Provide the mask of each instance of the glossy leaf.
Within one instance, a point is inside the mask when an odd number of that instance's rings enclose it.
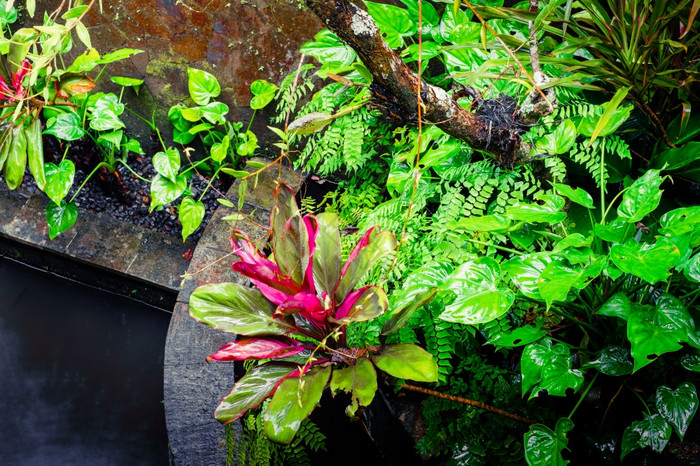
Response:
[[[341,277],[336,288],[335,293],[336,302],[342,302],[358,281],[383,257],[393,251],[397,244],[394,234],[388,231],[378,232],[373,228],[365,233],[351,253],[346,262],[341,270]]]
[[[316,250],[313,256],[313,276],[316,289],[318,293],[326,292],[331,296],[340,277],[341,263],[341,241],[337,215],[332,213],[322,213],[317,216],[318,233],[316,237]]]
[[[411,34],[415,26],[406,10],[393,5],[389,5],[366,1],[367,10],[375,21],[387,43],[390,47],[395,48],[401,47],[404,43],[403,37]]]
[[[336,66],[346,66],[350,65],[356,60],[357,56],[355,52],[343,42],[341,41],[339,37],[327,29],[324,29],[316,34],[313,41],[308,42],[301,47],[300,53],[312,56],[322,63],[329,64]]]
[[[285,337],[266,337],[262,338],[240,338],[234,341],[228,343],[211,355],[206,358],[208,363],[212,360],[221,361],[243,361],[249,359],[277,359],[292,356],[312,347],[308,347],[297,341],[291,338]]]
[[[225,135],[220,142],[214,143],[211,147],[210,151],[212,159],[216,162],[221,163],[227,156],[230,145],[230,141],[229,136]],[[246,176],[249,174],[245,171]]]
[[[114,130],[125,127],[124,123],[120,120],[119,116],[124,110],[125,106],[118,101],[118,97],[113,94],[104,94],[96,100],[91,108],[90,121],[89,125],[91,129],[98,131],[103,131]]]
[[[221,89],[217,79],[211,74],[205,71],[188,67],[188,87],[191,98],[198,105],[207,105],[212,98],[216,98],[220,94]]]
[[[372,363],[367,358],[361,358],[357,360],[356,364],[342,369],[334,369],[330,385],[332,393],[341,390],[351,394],[351,403],[346,410],[349,415],[353,416],[359,406],[369,406],[373,399],[377,390],[377,376],[376,371]]]
[[[685,276],[688,280],[696,282],[700,282],[700,253],[693,256],[687,263],[683,271]]]
[[[270,218],[271,236],[272,250],[276,252],[278,249],[278,244],[282,235],[282,232],[288,220],[289,219],[300,214],[295,198],[295,192],[287,185],[281,182],[276,188],[273,194],[274,203],[271,211]]]
[[[633,237],[636,231],[634,225],[626,222],[624,219],[616,218],[615,220],[605,225],[598,223],[594,225],[594,231],[596,236],[606,241],[613,243],[623,243]]]
[[[670,274],[670,270],[678,261],[680,257],[680,252],[676,246],[672,244],[657,243],[653,244],[646,243],[640,244],[633,240],[629,240],[623,244],[616,244],[611,248],[610,257],[614,264],[623,271],[635,275],[652,284],[666,280]]]
[[[447,262],[434,262],[423,267],[413,272],[406,280],[394,304],[394,310],[390,318],[384,325],[382,329],[382,334],[386,335],[402,328],[410,319],[415,311],[430,302],[435,297],[442,287],[447,279],[453,271],[452,265]]]
[[[439,316],[441,319],[453,322],[474,325],[491,321],[506,313],[514,302],[515,294],[508,288],[501,285],[499,264],[493,259],[489,258],[483,258],[476,261],[468,262],[456,269],[447,280],[444,288],[456,294],[455,300],[445,307],[445,311]]]
[[[572,288],[581,289],[585,288],[589,283],[600,275],[606,262],[604,258],[600,257],[584,267],[570,266],[559,260],[554,260],[547,265],[538,279],[538,286],[540,293],[549,307],[553,301],[565,301],[569,292]]]
[[[633,312],[638,309],[638,305],[632,303],[627,294],[620,292],[622,293],[617,293],[610,298],[602,305],[598,311],[598,314],[606,316],[611,316],[618,317],[626,321]]]
[[[151,213],[158,206],[167,204],[174,201],[182,195],[187,187],[187,181],[184,175],[178,175],[174,181],[159,174],[151,180],[151,204],[150,209]]]
[[[665,213],[660,220],[661,227],[660,231],[663,235],[679,236],[689,232],[694,233],[693,242],[693,246],[700,244],[700,206],[695,206],[691,207],[686,207],[675,209]]]
[[[275,260],[282,274],[297,283],[302,283],[307,269],[312,252],[310,249],[310,236],[305,221],[299,214],[287,220],[274,250],[275,256]]]
[[[492,344],[498,348],[512,348],[529,344],[540,339],[546,334],[546,330],[541,328],[542,327],[541,322],[538,326],[527,325],[513,329],[512,331],[506,332],[501,331],[490,334],[488,343]]]
[[[74,225],[77,219],[78,213],[78,206],[73,202],[66,202],[65,200],[61,200],[59,204],[54,203],[54,201],[49,201],[46,208],[46,218],[49,229],[49,236],[51,240],[60,234],[64,232]]]
[[[259,79],[252,82],[250,87],[250,91],[253,96],[250,103],[250,108],[257,110],[261,109],[268,105],[274,98],[278,87],[274,84],[268,82],[265,80]]]
[[[500,265],[502,270],[519,289],[521,293],[530,298],[538,300],[543,300],[539,290],[539,279],[546,266],[553,260],[550,254],[528,254],[514,257],[514,258],[504,262]]]
[[[75,172],[75,167],[72,161],[65,159],[57,165],[50,163],[44,164],[46,180],[45,193],[56,205],[60,204],[62,199],[67,195],[73,183]]]
[[[36,116],[25,130],[27,149],[28,164],[32,175],[38,187],[43,191],[46,184],[46,178],[44,168],[44,156],[42,132],[40,119]]]
[[[678,435],[682,441],[689,425],[697,411],[699,402],[696,388],[692,383],[686,382],[679,385],[675,391],[665,386],[661,386],[657,389],[656,396],[656,406],[660,415],[672,425],[677,435]]]
[[[538,199],[544,202],[540,204],[517,203],[506,208],[506,214],[511,218],[518,221],[523,221],[533,223],[537,223],[541,222],[553,224],[561,222],[566,217],[566,213],[561,211],[565,204],[564,199],[559,196],[553,195],[541,195]]]
[[[511,225],[511,220],[499,214],[492,214],[494,215],[476,216],[471,216],[460,220],[456,223],[455,228],[470,231],[506,231]]]
[[[617,210],[619,218],[625,219],[629,223],[637,222],[641,220],[655,209],[659,204],[663,191],[659,188],[664,179],[660,174],[660,170],[648,170],[643,176],[639,178],[625,191],[620,205]]]
[[[210,103],[200,108],[202,117],[208,121],[213,124],[224,124],[225,120],[225,116],[229,111],[229,107],[225,104],[221,102],[210,102]]]
[[[181,157],[179,151],[175,148],[170,147],[165,151],[157,152],[153,157],[152,162],[155,170],[162,176],[171,180],[176,180],[177,176],[178,176],[181,164]]]
[[[192,317],[201,322],[214,328],[232,333],[251,336],[264,335],[282,335],[295,329],[286,319],[274,319],[273,314],[275,306],[266,299],[260,291],[234,283],[218,283],[199,287],[192,293],[189,303],[189,312]]]
[[[388,307],[388,299],[383,289],[376,286],[367,286],[359,289],[349,294],[340,306],[338,306],[334,317],[329,318],[330,322],[341,324],[347,324],[353,322],[360,322],[370,320],[383,314]]]
[[[23,180],[27,162],[27,143],[24,129],[21,124],[16,124],[12,129],[12,138],[7,157],[4,164],[4,175],[6,183],[9,189],[14,190],[19,187]]]
[[[605,375],[616,376],[626,375],[632,373],[634,365],[630,359],[630,353],[628,349],[620,346],[609,346],[604,349],[598,354],[597,358],[588,362],[584,367],[592,367]]]
[[[320,369],[312,369],[305,376],[286,379],[281,383],[267,407],[263,416],[263,429],[267,437],[273,441],[285,444],[290,443],[298,430],[302,421],[309,416],[318,403],[331,375],[331,366]]]
[[[594,129],[590,135],[592,137],[587,144],[589,147],[599,135],[601,136],[611,133],[611,127],[619,126],[618,121],[623,122],[628,118],[621,119],[621,115],[624,115],[624,108],[622,112],[618,112],[618,108],[631,88],[630,86],[619,88],[611,100],[603,105],[604,111],[602,115],[597,119]],[[631,106],[626,109],[627,117],[631,110]]]
[[[627,336],[631,343],[631,352],[635,365],[634,370],[635,372],[652,362],[662,354],[679,350],[683,346],[679,343],[694,341],[688,333],[695,333],[695,325],[691,316],[679,300],[667,294],[663,294],[657,300],[657,304],[654,308],[639,310],[631,314],[628,320],[627,331]]]
[[[227,424],[237,419],[250,409],[257,407],[267,398],[272,395],[277,387],[285,378],[298,372],[298,366],[288,363],[271,362],[252,368],[239,380],[235,383],[230,393],[222,399],[215,412],[215,418],[223,424]]]
[[[681,365],[687,370],[694,372],[700,372],[700,355],[697,351],[693,353],[685,354],[681,359]]]
[[[554,431],[541,424],[536,424],[530,427],[530,429],[524,436],[525,457],[526,461],[529,466],[564,466],[570,462],[562,458],[562,450],[567,449],[568,441],[566,435],[574,426],[571,420],[567,418],[562,418],[558,420]]]
[[[555,150],[554,150],[553,154],[563,154],[570,150],[574,143],[577,135],[576,127],[570,119],[566,119],[557,127],[553,134]]]
[[[664,449],[670,438],[672,431],[671,425],[659,414],[644,414],[644,420],[632,422],[625,430],[622,437],[621,454],[621,459],[624,459],[631,451],[649,446],[656,452],[659,453]]]
[[[560,183],[551,183],[553,188],[560,194],[566,197],[572,201],[589,209],[594,208],[594,203],[593,199],[590,194],[581,188],[573,188],[568,185]]]
[[[676,170],[684,167],[700,159],[700,141],[691,141],[680,147],[668,149],[657,154],[652,159],[651,164],[654,168],[666,170]]]
[[[179,220],[182,226],[182,234],[183,242],[200,226],[205,215],[205,205],[200,201],[196,201],[187,195],[182,201],[178,209]]]
[[[65,112],[52,117],[47,120],[46,127],[43,134],[50,134],[61,140],[70,141],[76,140],[82,138],[85,134],[81,124],[80,117],[74,112]]]
[[[391,376],[402,379],[408,379],[421,382],[436,382],[438,379],[438,369],[437,364],[432,355],[423,349],[416,345],[410,344],[395,344],[393,345],[386,345],[381,348],[380,353],[372,356],[372,360],[377,367]]]
[[[530,399],[537,396],[541,391],[546,390],[551,396],[565,396],[567,389],[578,390],[583,382],[583,376],[581,371],[572,369],[572,364],[569,346],[562,343],[552,344],[551,339],[546,338],[537,342],[532,343],[524,349],[521,357],[522,389],[523,396],[532,388]]]

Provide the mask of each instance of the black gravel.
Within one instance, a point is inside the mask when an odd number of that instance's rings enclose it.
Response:
[[[162,232],[182,240],[182,229],[178,216],[177,208],[182,198],[149,213],[150,203],[150,184],[138,178],[122,164],[118,164],[116,174],[103,169],[97,172],[85,185],[74,200],[81,211],[85,209],[95,212],[103,212],[119,220],[127,222],[152,230]],[[72,143],[67,155],[76,165],[76,173],[73,186],[67,198],[71,198],[95,166],[102,160],[102,156],[90,141],[77,141]],[[188,241],[198,241],[218,204],[216,200],[226,192],[229,187],[216,178],[202,200],[206,213],[200,227],[188,237]],[[130,168],[144,178],[150,180],[156,175],[151,160],[151,155],[141,155],[130,153],[126,161]],[[45,137],[44,149],[46,161],[59,162],[65,149],[64,145],[52,137]],[[189,183],[192,197],[197,200],[209,182],[209,178],[201,174],[194,174]],[[39,192],[31,176],[27,174],[22,187],[33,192]],[[158,150],[157,146],[151,151],[144,147],[145,152],[154,153]]]

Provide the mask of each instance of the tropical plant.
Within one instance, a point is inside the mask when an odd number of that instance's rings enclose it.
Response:
[[[334,214],[300,215],[293,192],[287,185],[279,184],[274,194],[275,202],[270,222],[271,246],[274,262],[263,255],[248,238],[236,230],[231,239],[234,251],[241,259],[232,265],[233,270],[251,279],[257,290],[233,282],[205,285],[194,291],[190,299],[190,314],[200,322],[241,336],[206,359],[221,361],[262,360],[275,359],[253,367],[235,383],[231,393],[224,397],[214,416],[224,424],[234,421],[272,395],[263,415],[263,429],[269,439],[283,443],[290,443],[303,420],[314,410],[327,386],[334,392],[344,391],[352,395],[348,411],[352,415],[362,406],[369,406],[377,389],[377,368],[396,378],[428,382],[437,380],[437,366],[431,355],[415,344],[395,344],[353,348],[346,345],[347,326],[381,316],[388,309],[388,300],[382,288],[376,285],[355,287],[371,265],[394,250],[396,241],[392,233],[370,229],[362,237],[343,265],[341,261],[341,239]]]

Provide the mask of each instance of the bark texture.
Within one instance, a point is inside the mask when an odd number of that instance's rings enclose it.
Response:
[[[519,137],[525,131],[519,122],[518,109],[509,102],[501,105],[497,100],[474,113],[461,107],[441,88],[422,82],[420,86],[423,121],[436,125],[449,134],[469,144],[472,148],[494,154],[503,166],[512,166],[524,162],[529,154],[530,146]],[[306,0],[307,5],[326,25],[355,51],[374,78],[374,85],[394,96],[398,105],[406,114],[413,115],[417,113],[419,78],[384,41],[377,26],[369,15],[348,0]],[[491,112],[496,109],[506,112],[492,119]]]

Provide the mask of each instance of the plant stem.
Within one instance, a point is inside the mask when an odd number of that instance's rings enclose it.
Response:
[[[254,109],[253,113],[249,121],[249,123],[246,129],[246,133],[249,131],[252,125],[252,123],[255,117],[257,110],[258,109]]]
[[[417,386],[405,384],[400,384],[400,387],[409,390],[464,404],[491,412],[514,420],[528,424],[534,424],[537,422],[494,407],[481,402],[440,392]]]
[[[207,185],[201,194],[198,200],[199,201],[201,201],[204,196],[211,186],[214,179],[216,179],[222,167],[224,166],[220,166],[216,171],[209,179]]]
[[[571,419],[575,412],[576,412],[580,405],[583,401],[590,390],[597,379],[600,373],[596,371],[595,375],[594,376],[584,391],[581,395],[578,401],[568,416],[568,419]]]
[[[145,178],[141,176],[137,173],[125,162],[121,160],[119,162],[129,171],[137,178],[140,180],[150,184],[151,180]]]
[[[105,162],[100,162],[85,179],[78,189],[71,198],[69,202],[73,202],[74,200],[85,185],[92,176],[96,173],[99,168],[105,167],[109,168],[109,164]]]
[[[647,412],[647,414],[651,415],[651,412],[647,404],[638,392],[632,388],[627,385],[626,384],[627,388],[628,388],[634,393],[644,406],[644,407]]]

